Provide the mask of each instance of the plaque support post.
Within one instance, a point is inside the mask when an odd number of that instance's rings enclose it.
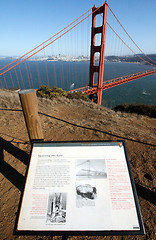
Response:
[[[32,142],[37,141],[43,140],[44,138],[40,120],[38,113],[38,106],[36,94],[36,90],[34,89],[28,89],[26,90],[22,90],[19,92],[19,96],[22,107],[26,125],[30,141]]]

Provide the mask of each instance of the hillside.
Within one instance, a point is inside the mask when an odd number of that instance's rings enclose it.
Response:
[[[155,239],[156,211],[154,197],[156,200],[156,188],[155,155],[156,137],[155,133],[156,119],[145,116],[129,113],[117,112],[97,105],[91,102],[86,102],[82,100],[63,98],[53,99],[55,100],[43,99],[38,99],[40,114],[45,140],[56,141],[91,140],[108,140],[125,139],[131,164],[132,170],[136,185],[142,214],[146,232],[146,236],[104,237],[68,237],[68,240],[79,240],[128,239],[138,239],[142,240],[149,239]],[[17,239],[50,239],[57,240],[61,237],[43,236],[13,236],[15,222],[21,191],[23,187],[25,172],[30,150],[30,145],[19,100],[18,93],[5,90],[0,90],[0,159],[1,163],[0,176],[1,189],[0,190],[1,205],[0,228],[0,239],[6,239],[10,240]]]
[[[117,62],[115,61],[126,62],[136,62],[144,64],[149,64],[142,61],[144,60],[152,64],[156,61],[156,54],[150,54],[146,55],[146,58],[144,54],[138,54],[138,56],[134,55],[124,56],[108,56],[107,55],[106,60],[111,62],[113,61]],[[138,57],[139,55],[140,57],[140,58]]]

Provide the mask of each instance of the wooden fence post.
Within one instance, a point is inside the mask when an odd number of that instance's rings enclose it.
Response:
[[[19,93],[19,95],[22,107],[26,125],[30,141],[32,142],[35,141],[43,140],[44,138],[40,120],[38,113],[38,106],[36,94],[36,90],[34,89],[28,89],[26,90],[21,90]]]

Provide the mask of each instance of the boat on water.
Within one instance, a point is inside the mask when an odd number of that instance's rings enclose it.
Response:
[[[143,88],[142,94],[145,95],[151,95],[151,93],[146,92],[145,88],[144,90]]]

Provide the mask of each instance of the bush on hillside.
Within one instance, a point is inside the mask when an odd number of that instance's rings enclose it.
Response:
[[[83,93],[79,91],[77,92],[72,92],[74,93],[69,92],[67,95],[67,98],[72,99],[81,99],[85,101],[89,101],[89,98]]]
[[[141,114],[139,115],[144,115],[148,116],[152,118],[156,118],[156,106],[154,106],[143,104],[124,104],[122,105],[118,105],[113,108],[113,110],[118,111],[132,113]]]
[[[47,86],[44,86],[44,85],[40,87],[41,88],[37,90],[37,96],[50,99],[61,97],[65,97],[67,96],[67,92],[60,88],[52,87],[51,88]]]
[[[73,93],[65,91],[64,90],[60,88],[52,87],[51,88],[48,86],[43,85],[43,86],[39,87],[41,88],[37,90],[37,96],[40,97],[51,99],[61,97],[65,97],[71,99],[81,99],[86,101],[90,101],[89,100],[86,95],[81,92],[73,92]]]

